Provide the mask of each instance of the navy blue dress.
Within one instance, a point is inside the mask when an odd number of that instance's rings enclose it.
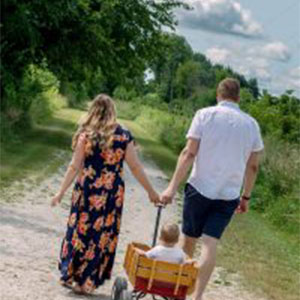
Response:
[[[125,157],[126,148],[133,138],[129,131],[124,129],[119,124],[115,131],[111,148],[104,150],[100,148],[98,140],[86,140],[84,166],[77,179],[72,194],[72,202],[66,235],[62,243],[59,266],[61,273],[61,278],[62,282],[69,283],[75,282],[86,289],[91,291],[101,285],[106,279],[110,279],[113,266],[120,229],[124,195],[123,165]]]

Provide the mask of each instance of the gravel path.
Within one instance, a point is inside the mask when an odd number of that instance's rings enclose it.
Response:
[[[57,268],[57,262],[61,241],[66,229],[66,222],[69,210],[70,192],[65,197],[61,206],[54,209],[50,208],[49,201],[52,194],[56,192],[65,170],[66,166],[62,166],[56,174],[38,184],[32,179],[14,183],[9,189],[2,193],[0,212],[0,300],[64,300],[85,298],[61,287],[58,283],[59,274]],[[130,173],[126,169],[126,196],[121,233],[113,276],[124,275],[122,266],[126,245],[132,241],[151,243],[156,213],[156,209],[149,203],[145,193]],[[240,287],[238,276],[229,275],[223,270],[218,268],[208,289],[208,300],[261,300],[257,296],[251,295]],[[159,192],[162,191],[167,182],[164,174],[151,162],[144,162],[147,173]],[[95,299],[109,299],[112,280],[97,290],[96,294],[88,298]],[[175,205],[163,210],[162,220],[178,220],[177,208]]]

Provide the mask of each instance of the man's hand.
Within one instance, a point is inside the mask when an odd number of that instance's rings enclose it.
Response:
[[[247,213],[249,209],[249,201],[244,199],[242,199],[241,198],[240,203],[236,210],[236,213],[243,214],[243,213]]]
[[[59,193],[58,193],[52,198],[51,202],[51,206],[54,207],[60,203],[63,197],[63,194]]]
[[[175,198],[176,191],[172,190],[169,186],[162,194],[161,197],[161,201],[164,205],[171,204],[173,200],[174,196]]]

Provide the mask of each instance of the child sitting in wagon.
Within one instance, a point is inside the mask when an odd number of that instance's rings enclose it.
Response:
[[[193,263],[196,261],[189,259],[185,253],[181,248],[177,246],[179,240],[180,232],[179,228],[177,224],[169,223],[165,223],[161,228],[159,240],[159,245],[155,246],[155,247],[148,251],[144,251],[140,249],[136,248],[136,251],[141,255],[143,255],[151,259],[172,263],[176,263],[180,264],[187,263]]]

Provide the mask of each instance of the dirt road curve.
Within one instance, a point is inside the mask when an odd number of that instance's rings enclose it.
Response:
[[[49,205],[50,196],[57,190],[65,169],[64,165],[57,173],[42,182],[37,183],[34,177],[14,184],[1,195],[0,220],[0,300],[67,300],[85,297],[75,295],[70,291],[63,288],[58,284],[59,274],[57,268],[57,260],[61,241],[66,228],[66,221],[69,210],[70,193],[65,197],[61,206],[52,210]],[[156,212],[155,208],[149,203],[145,193],[127,170],[126,175],[126,198],[122,226],[122,230],[114,272],[114,276],[123,275],[122,263],[127,243],[134,241],[151,243]],[[207,294],[208,300],[259,300],[257,296],[252,295],[240,288],[237,276],[230,276],[223,270],[217,268]],[[151,162],[144,162],[147,173],[156,187],[160,192],[166,185],[166,179],[163,173]],[[112,280],[97,291],[90,299],[109,299]],[[164,210],[162,219],[177,220],[179,215],[175,205]]]

